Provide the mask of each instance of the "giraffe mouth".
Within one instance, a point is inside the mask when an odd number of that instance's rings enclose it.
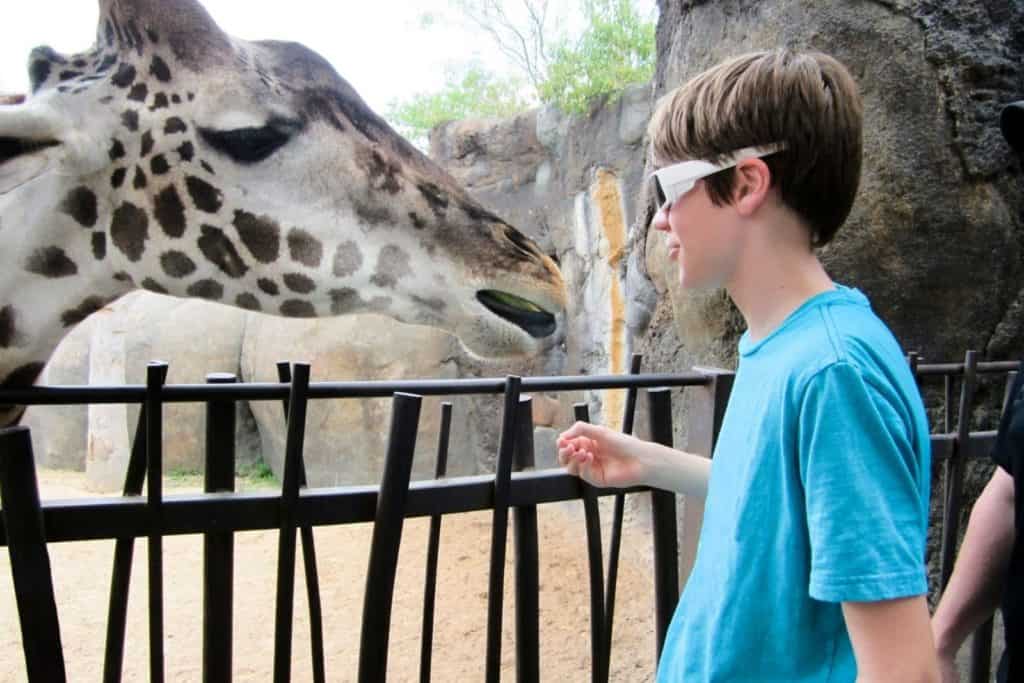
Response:
[[[537,338],[547,337],[554,333],[557,328],[556,317],[536,304],[520,297],[504,292],[496,290],[482,290],[476,293],[478,301],[494,314],[519,327],[532,337]]]
[[[4,137],[0,137],[0,165],[4,164],[14,159],[25,156],[31,155],[42,150],[59,145],[60,143],[54,140],[31,140],[16,138]]]

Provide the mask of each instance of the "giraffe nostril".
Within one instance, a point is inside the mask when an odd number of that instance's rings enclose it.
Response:
[[[539,255],[539,250],[533,241],[511,226],[506,226],[505,231],[506,238],[523,254],[533,260],[537,259]]]

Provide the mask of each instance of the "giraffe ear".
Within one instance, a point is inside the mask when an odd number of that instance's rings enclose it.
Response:
[[[177,59],[190,66],[196,66],[216,57],[216,53],[230,54],[232,50],[230,37],[224,33],[201,4],[195,0],[99,0],[100,15],[97,33],[99,44],[126,50],[136,49],[140,54],[148,43],[169,45]]]

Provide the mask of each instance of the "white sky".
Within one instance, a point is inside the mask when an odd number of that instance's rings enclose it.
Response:
[[[257,0],[204,0],[205,7],[225,32],[242,39],[278,39],[298,41],[320,53],[351,83],[373,109],[381,114],[391,101],[407,97],[410,93],[435,91],[443,85],[445,64],[478,58],[490,68],[506,70],[497,52],[481,37],[458,26],[435,25],[425,30],[418,21],[422,13],[446,9],[446,0],[284,0],[276,3]],[[48,45],[64,55],[89,49],[94,41],[99,5],[95,0],[5,0],[0,23],[0,93],[28,92],[27,57],[33,46]]]

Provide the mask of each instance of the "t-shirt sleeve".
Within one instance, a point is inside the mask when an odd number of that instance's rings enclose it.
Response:
[[[996,464],[1012,475],[1012,466],[1014,453],[1024,450],[1024,372],[1019,372],[1011,389],[1006,408],[1002,416],[995,445],[992,452],[992,457]]]
[[[822,370],[809,381],[801,404],[798,439],[800,474],[804,489],[811,558],[809,593],[813,599],[832,602],[885,600],[924,594],[927,590],[924,555],[927,514],[928,474],[923,454],[917,452],[905,409],[901,412],[851,364],[839,362]]]

